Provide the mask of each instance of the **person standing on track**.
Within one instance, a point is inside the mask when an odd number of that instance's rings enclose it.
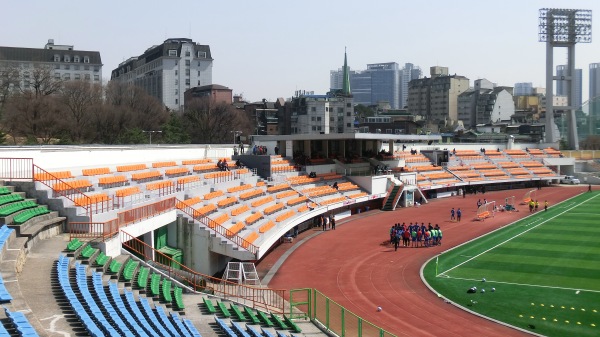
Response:
[[[453,207],[450,212],[451,216],[451,221],[455,221],[456,220],[455,215],[455,211]]]
[[[544,210],[547,211],[548,207],[548,202],[546,199],[544,205]]]
[[[435,227],[438,233],[438,236],[437,245],[441,245],[442,237],[442,231],[438,224],[437,223]]]
[[[461,220],[462,212],[460,208],[459,207],[456,213],[457,217],[457,221],[460,222]]]

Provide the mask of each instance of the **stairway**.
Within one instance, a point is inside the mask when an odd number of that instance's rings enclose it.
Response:
[[[399,184],[401,185],[395,185],[390,192],[386,198],[385,202],[382,208],[382,210],[387,211],[391,211],[395,210],[403,190],[403,184]]]

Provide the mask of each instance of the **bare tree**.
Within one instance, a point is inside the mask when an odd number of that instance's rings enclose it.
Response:
[[[63,82],[61,79],[58,79],[53,76],[53,70],[48,66],[38,66],[34,68],[32,73],[30,86],[31,86],[33,93],[35,98],[51,95],[57,93],[61,89]],[[22,92],[30,90],[28,88],[22,88]]]
[[[186,107],[184,115],[187,121],[192,143],[224,143],[231,142],[232,137],[230,131],[238,130],[245,126],[244,113],[238,111],[232,106],[222,102],[217,103],[208,98],[195,98]]]
[[[3,124],[13,133],[13,137],[20,136],[24,136],[30,139],[34,139],[38,142],[44,143],[48,143],[59,135],[64,126],[64,117],[61,109],[55,97],[49,96],[34,98],[34,92],[30,91],[14,95],[11,99],[7,107],[5,115],[3,119]]]
[[[71,81],[65,82],[61,90],[60,99],[65,106],[68,113],[66,117],[68,118],[69,126],[68,131],[73,141],[80,142],[84,140],[83,134],[89,132],[88,125],[92,117],[90,111],[94,107],[101,104],[102,96],[102,86],[86,81]]]

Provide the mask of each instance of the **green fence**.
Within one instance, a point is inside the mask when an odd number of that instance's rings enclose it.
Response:
[[[363,319],[329,298],[322,293],[315,289],[303,288],[305,289],[294,289],[290,291],[290,318],[309,318],[317,321],[330,331],[341,337],[396,337],[396,336],[373,324]]]

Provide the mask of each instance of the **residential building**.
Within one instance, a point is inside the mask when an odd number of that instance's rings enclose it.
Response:
[[[415,79],[409,82],[407,106],[410,113],[422,116],[426,119],[431,126],[451,126],[458,122],[458,96],[469,89],[469,79],[460,75],[448,75],[448,67],[430,67],[430,78]]]
[[[558,79],[556,83],[556,95],[564,96],[568,96],[571,88],[568,88],[568,82],[564,80],[560,80],[563,77],[568,76],[568,69],[566,65],[556,65],[556,75]],[[576,110],[580,110],[583,102],[582,97],[582,69],[575,69],[573,81],[575,83],[575,87],[574,102],[571,102],[571,106]]]
[[[184,106],[184,91],[197,86],[201,87],[212,84],[212,71],[213,61],[209,46],[199,44],[187,38],[169,38],[159,45],[150,47],[141,55],[129,58],[112,71],[111,80],[133,85],[143,88],[148,94],[157,98],[169,109],[178,110]]]
[[[420,67],[418,67],[411,63],[405,63],[404,67],[400,71],[400,93],[399,97],[400,103],[400,109],[407,107],[408,91],[408,84],[411,80],[418,79],[422,77],[422,71]]]
[[[291,108],[287,110],[291,112],[290,125],[291,134],[316,134],[347,133],[354,132],[354,114],[353,97],[351,93],[351,87],[349,69],[347,65],[347,57],[345,52],[342,82],[342,88],[337,90],[332,90],[328,93],[324,95],[304,94],[293,97],[290,103]]]
[[[47,44],[42,48],[4,47],[0,47],[0,70],[4,70],[14,69],[18,71],[19,75],[13,86],[17,86],[25,90],[31,89],[34,81],[34,70],[43,68],[48,69],[55,80],[69,81],[70,80],[83,80],[101,84],[102,78],[102,63],[99,51],[90,51],[76,50],[73,45],[59,45],[55,44],[53,39],[49,39]]]
[[[206,85],[207,86],[194,87],[185,91],[184,96],[184,101],[187,106],[190,99],[208,97],[211,101],[219,103],[232,104],[232,89],[221,85],[216,84]]]
[[[485,79],[479,79],[474,82],[474,88],[468,90],[460,94],[458,98],[458,119],[463,122],[463,126],[468,129],[480,124],[496,123],[510,121],[511,117],[515,112],[515,108],[513,100],[512,88],[508,87],[498,87],[491,82]]]

